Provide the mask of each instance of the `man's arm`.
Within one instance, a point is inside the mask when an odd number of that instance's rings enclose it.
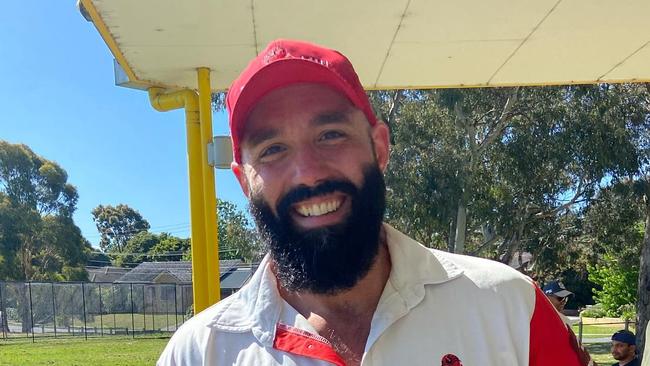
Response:
[[[569,332],[555,310],[540,289],[535,284],[535,306],[532,318],[530,324],[530,335],[529,366],[546,366],[551,365],[574,366],[581,366],[580,360],[578,355],[577,344],[572,345]]]

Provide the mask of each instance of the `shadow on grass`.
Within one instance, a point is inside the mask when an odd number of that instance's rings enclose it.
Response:
[[[609,354],[610,352],[610,347],[611,347],[610,343],[591,343],[584,346],[591,352],[589,353],[605,354]]]
[[[593,360],[597,362],[600,366],[605,365],[610,365],[615,362],[615,361],[611,355],[610,343],[593,343],[591,344],[586,344],[585,347],[590,354]]]

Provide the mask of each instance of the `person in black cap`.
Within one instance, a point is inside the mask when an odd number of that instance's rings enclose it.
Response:
[[[627,330],[619,330],[612,335],[611,354],[618,362],[611,366],[639,366],[639,360],[636,354],[636,338],[635,334]]]
[[[573,293],[567,290],[563,284],[559,281],[550,281],[545,287],[544,285],[543,291],[546,296],[559,313],[560,313],[561,315],[568,300],[569,296],[573,295]],[[566,324],[568,320],[567,318],[562,316],[561,317]]]
[[[562,313],[570,295],[574,295],[572,292],[567,290],[562,282],[555,280],[546,284],[542,290],[553,306],[557,311],[560,318],[565,324],[569,333],[571,343],[574,344],[579,356],[581,364],[584,366],[597,366],[586,349],[579,344],[576,336],[571,327],[573,323]]]

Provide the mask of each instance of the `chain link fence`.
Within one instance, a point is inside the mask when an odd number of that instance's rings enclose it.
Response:
[[[140,335],[156,333],[173,333],[183,322],[191,317],[193,295],[191,284],[112,283],[84,282],[0,282],[0,326],[2,339],[19,338],[31,338],[35,340],[42,337],[95,337],[113,335],[128,335],[134,337]]]

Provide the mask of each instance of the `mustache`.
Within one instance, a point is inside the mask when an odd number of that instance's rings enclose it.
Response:
[[[278,216],[282,217],[288,214],[290,207],[294,204],[301,201],[335,192],[341,192],[351,195],[355,195],[358,191],[357,187],[348,180],[327,180],[313,187],[302,185],[296,187],[289,191],[278,203],[277,208]]]

